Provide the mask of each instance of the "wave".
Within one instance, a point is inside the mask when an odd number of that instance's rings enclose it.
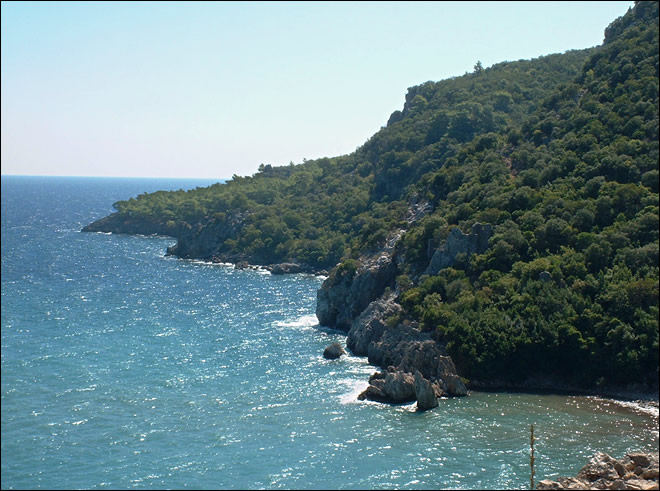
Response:
[[[291,327],[306,328],[316,326],[318,325],[318,321],[316,315],[304,315],[294,320],[280,321],[275,321],[274,324],[277,327]]]
[[[369,384],[366,379],[345,379],[339,381],[339,383],[348,387],[349,391],[343,394],[341,394],[339,398],[342,405],[358,403],[364,403],[371,404],[372,401],[358,401],[358,395],[363,392],[367,388]]]
[[[613,402],[620,406],[624,407],[636,412],[645,414],[650,416],[658,420],[660,413],[658,403],[657,401],[645,400],[626,401],[618,400],[613,400]]]

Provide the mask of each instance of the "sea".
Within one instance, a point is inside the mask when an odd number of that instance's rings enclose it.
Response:
[[[566,395],[471,392],[467,397],[443,399],[434,410],[418,413],[414,404],[392,405],[356,400],[375,368],[364,358],[348,355],[332,361],[322,358],[323,349],[332,342],[345,343],[345,334],[319,325],[314,314],[317,291],[323,278],[306,274],[277,276],[261,270],[238,270],[229,265],[165,257],[166,248],[176,242],[170,237],[81,233],[81,227],[112,212],[113,203],[145,192],[194,188],[216,182],[207,180],[1,176],[1,281],[1,489],[525,489],[530,487],[530,427],[534,424],[535,480],[575,475],[597,450],[619,458],[629,451],[658,451],[658,413],[656,409],[607,399]]]

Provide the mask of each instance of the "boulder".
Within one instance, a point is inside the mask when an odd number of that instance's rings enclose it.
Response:
[[[538,483],[537,489],[606,489],[629,490],[643,490],[658,489],[658,453],[631,452],[622,459],[617,460],[605,453],[599,451],[590,459],[589,463],[582,468],[576,477],[560,477],[557,481],[543,480]]]
[[[396,370],[392,367],[388,367],[386,372],[375,373],[370,379],[370,384],[368,388],[357,397],[361,400],[367,399],[380,402],[393,403],[402,403],[415,401],[416,397],[415,388],[415,380],[412,374]]]
[[[268,268],[270,270],[271,274],[275,275],[292,274],[299,273],[302,271],[302,267],[298,264],[294,263],[282,263],[278,264],[272,265]]]
[[[424,411],[438,406],[438,401],[433,387],[431,383],[423,377],[419,371],[415,371],[415,394],[417,401],[417,411]]]
[[[339,343],[332,343],[326,347],[323,353],[324,358],[329,359],[335,359],[339,358],[346,353],[342,347]]]
[[[457,374],[453,373],[445,373],[442,379],[445,384],[444,389],[447,394],[454,396],[465,396],[469,393],[463,381]],[[449,362],[453,363],[452,358],[447,357]]]
[[[546,271],[543,271],[539,273],[538,278],[539,281],[549,282],[552,280],[552,276],[550,272]]]

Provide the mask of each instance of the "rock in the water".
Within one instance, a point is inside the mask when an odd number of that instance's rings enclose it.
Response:
[[[302,268],[299,264],[291,263],[281,263],[273,265],[269,268],[270,272],[274,275],[293,274],[302,272]]]
[[[413,402],[416,398],[414,377],[410,373],[398,371],[391,367],[389,367],[387,372],[382,372],[374,374],[370,379],[370,386],[357,398],[361,400],[367,399],[380,402],[393,403]]]
[[[345,351],[339,343],[333,343],[328,346],[324,349],[323,356],[327,359],[336,359],[347,353]]]
[[[423,377],[419,371],[415,371],[415,391],[417,402],[417,410],[422,411],[433,408],[438,406],[438,401],[433,387],[431,383]]]
[[[467,389],[461,378],[457,374],[447,373],[442,378],[445,384],[444,390],[450,395],[455,396],[466,396],[468,393]],[[450,362],[454,362],[448,357]]]

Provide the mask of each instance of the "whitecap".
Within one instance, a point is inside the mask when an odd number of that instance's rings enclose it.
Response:
[[[350,404],[352,403],[363,402],[358,400],[358,395],[363,392],[367,388],[369,384],[367,380],[363,379],[345,379],[339,381],[339,383],[348,387],[349,391],[340,395],[339,398],[342,405]]]
[[[631,401],[615,400],[611,400],[616,404],[622,407],[624,407],[636,412],[645,414],[651,416],[657,420],[660,414],[659,408],[656,402],[640,400]]]
[[[275,321],[274,324],[277,327],[312,327],[318,325],[318,321],[315,315],[304,315],[294,320],[282,321]]]

